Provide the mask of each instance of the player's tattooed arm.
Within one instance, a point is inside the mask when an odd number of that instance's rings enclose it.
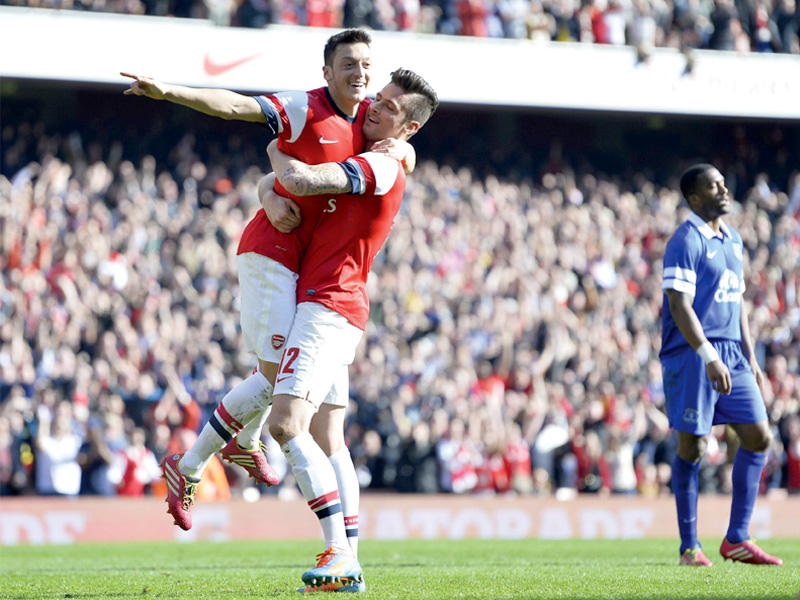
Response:
[[[318,165],[309,165],[286,154],[277,149],[277,144],[274,140],[268,147],[267,151],[274,171],[280,183],[288,192],[297,196],[304,196],[326,194],[348,193],[352,191],[352,183],[343,168],[337,163],[325,163]]]
[[[310,165],[294,160],[289,160],[289,166],[281,173],[276,171],[279,180],[286,190],[298,196],[305,196],[336,193],[348,193],[352,191],[352,185],[343,168],[337,163],[326,163],[319,165]]]

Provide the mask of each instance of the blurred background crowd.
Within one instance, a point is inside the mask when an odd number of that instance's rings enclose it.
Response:
[[[583,124],[546,116],[533,124],[472,116],[489,129],[470,129],[470,119],[445,107],[415,141],[420,158],[393,232],[375,262],[369,286],[372,316],[351,372],[351,403],[346,434],[362,486],[369,490],[501,494],[668,494],[676,440],[666,421],[659,360],[662,257],[665,243],[688,211],[677,190],[677,176],[693,157],[663,141],[639,144],[597,126],[601,152],[594,154],[549,135],[547,122],[571,140],[589,139]],[[0,494],[163,495],[157,462],[167,453],[184,451],[227,391],[253,370],[254,357],[245,353],[240,328],[235,250],[245,225],[258,208],[256,185],[266,167],[264,131],[250,125],[223,122],[160,103],[101,92],[60,92],[45,107],[8,93],[4,102],[0,186]],[[789,151],[800,135],[776,126],[724,127],[731,139],[698,133],[698,125],[673,123],[693,147],[712,137],[719,153],[702,156],[720,166],[737,201],[730,220],[743,235],[749,264],[746,294],[759,361],[768,377],[765,399],[775,438],[763,480],[763,492],[800,493],[800,176]],[[717,426],[701,471],[701,491],[720,494],[728,490],[736,435]],[[198,497],[223,499],[252,489],[241,469],[214,461],[206,472]],[[279,449],[267,438],[270,460],[284,476],[283,484],[260,492],[294,494],[296,488]],[[43,116],[77,107],[74,117],[48,126]],[[614,169],[599,168],[617,152],[614,139],[623,150]]]
[[[800,54],[800,13],[796,0],[0,0],[0,4],[22,6],[206,19],[220,26],[264,27],[271,24],[304,25],[318,27],[365,27],[383,31],[398,31],[436,34],[623,45],[636,46],[644,59],[653,47],[765,52]]]

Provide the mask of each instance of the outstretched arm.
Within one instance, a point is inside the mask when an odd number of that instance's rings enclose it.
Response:
[[[343,167],[336,163],[325,163],[317,165],[309,165],[286,154],[277,149],[277,144],[274,140],[269,145],[267,149],[272,166],[279,182],[288,192],[297,196],[308,196],[312,195],[346,193],[352,192],[352,184]]]
[[[698,351],[704,346],[709,347],[710,343],[704,333],[699,319],[692,305],[694,295],[680,292],[673,289],[667,289],[668,308],[678,328],[692,348]],[[711,351],[714,356],[705,357],[707,374],[715,390],[723,394],[729,394],[732,388],[729,370],[712,347]]]
[[[255,98],[227,90],[208,88],[195,88],[179,85],[167,84],[148,77],[122,71],[120,74],[133,80],[123,94],[142,96],[158,100],[165,100],[194,109],[205,114],[229,120],[240,120],[266,123],[266,118],[259,104]]]

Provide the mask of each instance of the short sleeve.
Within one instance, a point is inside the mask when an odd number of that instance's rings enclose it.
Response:
[[[673,290],[695,296],[696,292],[698,264],[702,249],[697,235],[692,235],[692,231],[688,228],[682,232],[678,232],[668,242],[664,256],[662,290]]]

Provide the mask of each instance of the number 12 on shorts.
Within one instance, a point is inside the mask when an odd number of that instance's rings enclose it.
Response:
[[[295,347],[285,348],[279,368],[276,383],[277,384],[294,374],[294,370],[293,365],[299,355],[299,348]]]

